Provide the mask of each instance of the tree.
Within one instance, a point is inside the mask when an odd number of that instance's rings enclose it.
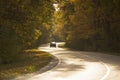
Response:
[[[61,9],[63,13],[64,26],[63,30],[64,30],[65,39],[69,47],[76,48],[80,50],[95,50],[100,51],[98,50],[113,51],[119,51],[120,45],[120,37],[118,36],[120,31],[119,25],[120,21],[119,22],[120,13],[119,15],[120,11],[118,9],[120,8],[118,5],[120,2],[119,0],[71,0],[67,1],[64,1],[64,5],[63,3]]]
[[[2,60],[2,63],[7,63],[12,62],[18,53],[25,49],[29,48],[35,44],[38,39],[41,39],[42,36],[48,37],[49,36],[50,28],[52,23],[51,20],[54,10],[55,10],[53,6],[53,0],[10,0],[12,1],[6,0],[0,0],[0,32],[0,44],[3,44],[0,47],[0,60]],[[13,57],[9,56],[11,55],[15,57]],[[5,58],[5,57],[9,57],[10,58]],[[46,39],[45,37],[44,39]],[[43,41],[42,39],[41,41]]]

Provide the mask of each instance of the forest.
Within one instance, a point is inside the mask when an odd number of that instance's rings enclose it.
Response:
[[[72,48],[80,50],[89,51],[103,51],[116,52],[120,52],[120,8],[119,3],[120,5],[120,0],[9,0],[0,0],[0,64],[3,64],[10,63],[15,60],[18,59],[20,53],[24,50],[31,48],[38,47],[41,43],[46,43],[52,40],[52,39],[58,41],[64,41],[66,42],[66,46]],[[55,10],[55,8],[52,4],[58,4],[57,9],[59,10]]]
[[[59,16],[61,18],[57,18],[59,19],[59,24],[57,24],[62,26],[61,31],[62,37],[65,41],[66,42],[66,46],[80,50],[87,51],[101,51],[116,52],[120,52],[120,8],[119,3],[120,5],[120,0],[70,0],[65,2],[64,0],[63,1],[63,3],[61,0],[60,6],[59,4],[60,10],[56,13],[59,15],[61,15],[61,17]]]
[[[53,1],[51,0],[9,0],[0,0],[0,63],[1,63],[5,64],[10,63],[17,59],[18,59],[20,53],[24,50],[35,47],[42,43],[44,43],[48,41],[50,32],[51,32],[52,20],[52,16],[54,12]]]

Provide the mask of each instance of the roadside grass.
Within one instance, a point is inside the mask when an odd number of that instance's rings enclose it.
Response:
[[[63,48],[65,48],[65,42],[61,42],[63,43],[58,44],[58,47]]]
[[[99,52],[103,54],[106,54],[111,55],[120,56],[120,50],[115,50],[117,51],[113,50],[104,51],[100,50],[98,51],[92,50],[84,50],[82,51],[93,52]],[[66,47],[71,50],[74,50],[77,51],[75,50],[80,51],[82,50],[71,48],[66,46],[65,42],[63,42],[57,45],[59,46],[57,47],[64,48]]]
[[[116,56],[120,56],[120,52],[110,51],[98,51],[102,53],[102,54],[115,55]]]
[[[20,58],[19,61],[14,62],[16,63],[0,65],[0,80],[8,80],[8,79],[16,77],[22,75],[29,73],[31,73],[35,72],[39,70],[43,67],[47,65],[52,59],[53,58],[52,55],[46,52],[40,51],[36,49],[30,49],[32,50],[27,50],[20,54],[19,57]]]

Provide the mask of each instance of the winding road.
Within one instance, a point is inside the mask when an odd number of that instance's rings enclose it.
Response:
[[[49,52],[55,56],[59,59],[59,63],[53,68],[52,69],[45,72],[41,74],[37,73],[33,75],[25,76],[21,78],[15,80],[120,80],[120,57],[118,56],[109,55],[96,52],[89,52],[79,51],[75,51],[67,49],[57,48],[49,48],[49,46],[45,47],[39,47],[40,50]]]

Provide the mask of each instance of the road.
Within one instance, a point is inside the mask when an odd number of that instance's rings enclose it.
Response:
[[[56,48],[49,48],[49,46],[46,47],[39,47],[40,50],[49,52],[55,56],[59,59],[59,62],[55,67],[48,71],[41,74],[36,73],[35,75],[29,76],[25,76],[21,78],[15,80],[120,80],[120,57],[111,55],[104,54],[96,52],[91,52],[77,51],[73,51],[68,49]]]

